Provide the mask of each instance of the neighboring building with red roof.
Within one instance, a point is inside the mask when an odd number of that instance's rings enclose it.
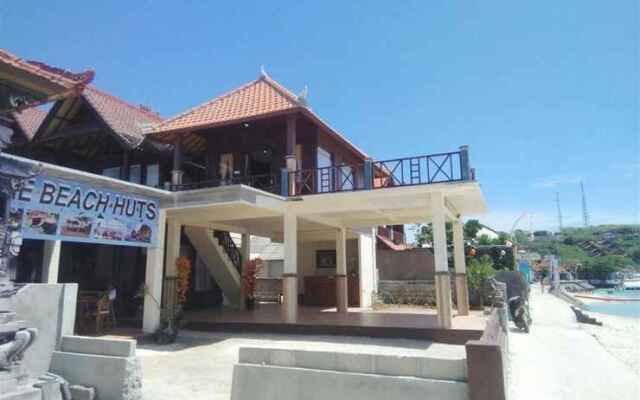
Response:
[[[80,95],[71,96],[56,102],[46,114],[34,108],[13,114],[18,116],[16,120],[26,133],[27,140],[15,140],[11,152],[34,159],[141,183],[146,183],[152,186],[161,186],[164,181],[169,179],[169,173],[171,166],[170,146],[161,143],[147,136],[153,127],[162,121],[161,117],[147,107],[134,105],[92,86],[86,86]]]
[[[32,140],[36,132],[42,123],[46,116],[47,112],[37,107],[32,107],[19,111],[15,111],[11,113],[12,118],[15,123],[14,128],[14,132],[12,140],[13,143],[25,143]]]
[[[24,60],[3,49],[0,49],[0,115],[63,98],[81,92],[84,87],[93,80],[94,72],[90,70],[82,73],[73,73],[69,71],[51,66],[41,62]]]

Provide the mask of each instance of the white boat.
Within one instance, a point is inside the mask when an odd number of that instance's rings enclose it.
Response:
[[[640,281],[636,280],[632,280],[634,281],[624,281],[623,284],[623,289],[626,290],[640,290]]]

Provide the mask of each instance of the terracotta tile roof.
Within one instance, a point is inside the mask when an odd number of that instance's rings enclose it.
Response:
[[[42,110],[38,108],[32,107],[33,108],[28,108],[20,112],[13,112],[12,116],[24,134],[27,140],[30,141],[31,140],[42,123],[48,112]]]
[[[152,131],[152,127],[164,121],[158,114],[145,107],[132,105],[112,95],[99,90],[92,86],[87,86],[83,92],[83,96],[102,118],[111,129],[130,146],[135,148],[141,144],[146,134]]]
[[[155,127],[153,135],[161,140],[172,141],[177,133],[181,133],[218,126],[241,122],[252,118],[290,112],[299,111],[325,129],[326,132],[344,144],[362,159],[369,158],[366,154],[315,114],[306,104],[306,100],[300,98],[270,77],[265,72],[258,79],[166,120]],[[191,135],[188,140],[197,141],[202,148],[202,138]]]
[[[262,75],[260,78],[215,98],[201,105],[197,106],[163,122],[156,127],[155,132],[157,133],[190,130],[220,125],[226,123],[289,110],[301,107],[302,104],[295,95],[266,75]]]
[[[53,67],[41,62],[35,61],[24,60],[3,49],[0,49],[0,63],[4,64],[23,71],[44,78],[65,88],[70,89],[81,83],[86,82],[88,74],[93,78],[93,71],[89,71],[77,74],[59,68]]]

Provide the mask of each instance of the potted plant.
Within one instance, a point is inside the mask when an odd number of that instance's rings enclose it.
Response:
[[[244,295],[246,309],[251,310],[255,308],[255,300],[256,278],[257,273],[262,269],[263,261],[259,258],[254,259],[246,261],[243,271],[242,278],[242,292]]]

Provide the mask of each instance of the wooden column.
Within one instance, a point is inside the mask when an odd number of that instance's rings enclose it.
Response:
[[[182,184],[183,171],[182,166],[183,157],[182,150],[182,137],[178,136],[174,144],[173,161],[173,168],[171,172],[171,181],[172,185],[178,185]]]
[[[290,194],[296,194],[295,179],[292,172],[296,171],[297,167],[296,156],[295,151],[297,138],[296,121],[296,114],[287,116],[286,131],[286,150],[285,161],[287,170],[289,173],[289,177],[288,181]]]
[[[337,312],[344,313],[348,312],[348,294],[347,275],[346,242],[346,228],[341,228],[337,230],[336,243],[336,298]]]

